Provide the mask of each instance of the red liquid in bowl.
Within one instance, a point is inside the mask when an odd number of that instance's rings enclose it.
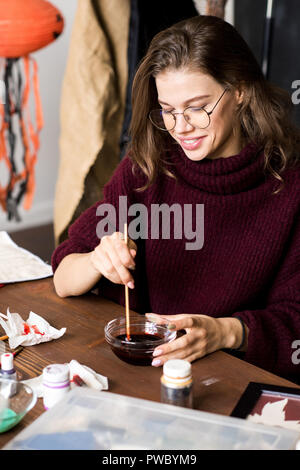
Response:
[[[122,360],[128,363],[136,365],[145,366],[151,365],[152,361],[152,353],[156,346],[155,343],[161,341],[164,336],[156,333],[154,334],[150,334],[143,332],[145,333],[130,334],[130,340],[128,341],[126,334],[123,334],[116,336],[116,339],[124,342],[121,347],[114,347],[114,345],[111,345],[113,352]],[[134,349],[131,347],[134,342]]]

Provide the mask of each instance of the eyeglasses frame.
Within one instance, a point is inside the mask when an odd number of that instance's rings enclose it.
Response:
[[[191,124],[186,118],[184,114],[187,109],[192,108],[193,108],[193,106],[189,106],[185,108],[183,112],[179,112],[173,113],[175,112],[170,112],[172,115],[174,119],[174,126],[170,129],[165,129],[158,126],[151,120],[151,112],[153,111],[150,111],[148,117],[151,122],[157,129],[168,132],[174,130],[174,127],[175,129],[177,123],[176,119],[176,115],[183,115],[183,116],[185,120],[188,124]],[[194,126],[192,127],[202,128],[200,129],[205,129],[210,125],[211,119],[210,117],[217,105],[220,101],[224,95],[227,90],[228,92],[228,88],[225,88],[223,92],[213,107],[211,111],[207,111],[204,107],[200,107],[207,115],[209,119],[209,121],[208,125],[204,127]]]

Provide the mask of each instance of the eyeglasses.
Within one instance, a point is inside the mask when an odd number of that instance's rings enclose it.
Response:
[[[210,123],[210,116],[225,93],[229,88],[225,88],[222,94],[215,104],[212,110],[209,112],[202,107],[188,107],[181,113],[176,113],[171,111],[167,111],[162,109],[156,109],[152,110],[149,114],[149,118],[153,125],[159,129],[165,131],[170,131],[174,129],[176,125],[176,115],[182,114],[186,122],[194,127],[203,129],[208,127]]]

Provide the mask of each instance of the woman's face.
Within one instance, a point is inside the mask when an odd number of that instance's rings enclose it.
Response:
[[[179,143],[188,158],[195,161],[199,161],[205,158],[213,159],[223,157],[228,157],[239,153],[242,147],[240,128],[236,126],[235,118],[237,105],[241,102],[242,96],[237,92],[227,90],[218,103],[210,116],[210,125],[204,129],[194,126],[192,122],[187,122],[182,114],[176,114],[176,127],[168,133]],[[182,113],[187,107],[198,108],[203,106],[207,112],[211,111],[223,93],[225,89],[209,75],[184,69],[169,69],[157,75],[156,82],[159,103],[164,111],[178,113]]]

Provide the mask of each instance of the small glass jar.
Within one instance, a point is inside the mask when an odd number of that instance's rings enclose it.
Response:
[[[163,367],[163,374],[161,378],[161,402],[178,406],[189,408],[193,408],[193,396],[192,387],[193,383],[191,369],[191,365],[188,361],[177,359],[166,361]]]
[[[16,383],[17,379],[17,375],[16,371],[14,367],[14,357],[12,353],[8,352],[1,355],[1,364],[0,377],[7,380],[1,383],[1,394],[7,398],[12,396],[16,394],[17,387]],[[13,381],[9,384],[9,380]]]
[[[53,364],[48,366],[43,369],[43,399],[44,407],[46,410],[50,408],[60,401],[70,389],[70,379],[69,366],[66,364]]]

